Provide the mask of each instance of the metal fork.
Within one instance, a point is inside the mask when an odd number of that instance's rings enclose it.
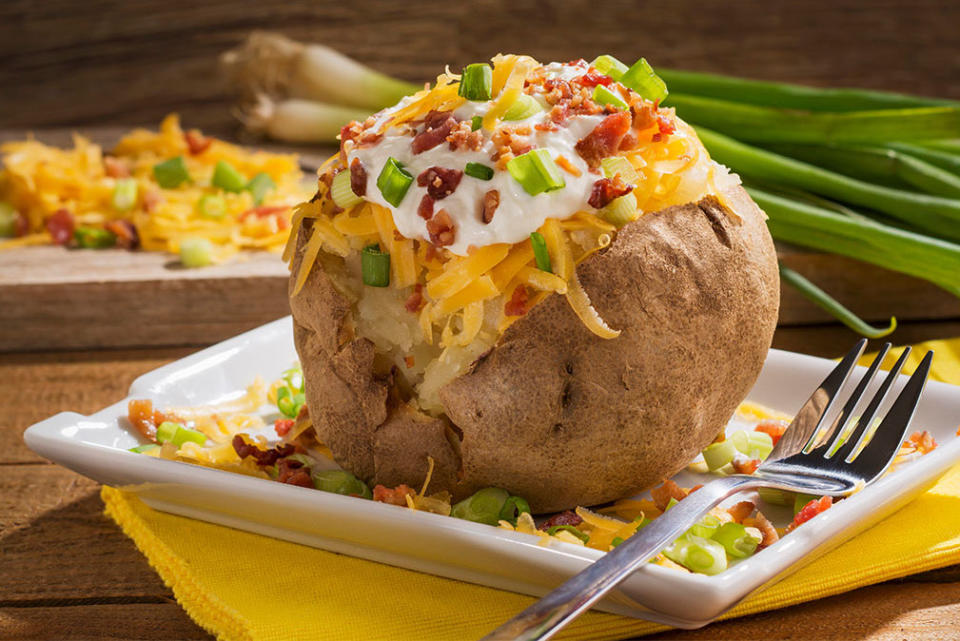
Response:
[[[928,376],[933,353],[927,353],[875,431],[871,430],[881,404],[887,396],[910,351],[907,347],[855,424],[848,426],[861,399],[890,348],[890,343],[885,344],[834,421],[824,426],[826,415],[849,377],[866,344],[862,339],[823,381],[799,411],[770,455],[752,475],[732,475],[710,482],[685,498],[641,530],[528,608],[486,636],[480,641],[527,641],[548,639],[685,532],[707,511],[735,493],[760,487],[766,487],[822,496],[843,496],[877,479],[889,466],[903,442]]]

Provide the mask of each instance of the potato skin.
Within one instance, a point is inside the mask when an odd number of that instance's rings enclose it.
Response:
[[[392,382],[372,376],[372,345],[365,339],[344,335],[349,309],[321,268],[314,269],[303,292],[292,299],[296,341],[305,372],[307,400],[320,437],[336,455],[339,462],[370,482],[415,484],[423,477],[399,479],[399,472],[425,471],[424,454],[429,451],[438,464],[432,487],[462,496],[484,486],[499,486],[527,499],[536,513],[605,502],[648,488],[679,471],[717,435],[756,380],[775,330],[779,300],[779,283],[775,251],[761,211],[739,186],[723,196],[737,216],[731,216],[715,197],[649,214],[621,228],[611,246],[580,264],[577,273],[598,312],[608,325],[623,332],[611,341],[594,336],[578,319],[562,296],[549,297],[510,327],[491,351],[439,392],[447,417],[462,437],[457,439],[436,420],[389,399]],[[418,460],[387,466],[381,451],[389,439],[392,458],[405,450]],[[387,423],[390,439],[377,436]]]

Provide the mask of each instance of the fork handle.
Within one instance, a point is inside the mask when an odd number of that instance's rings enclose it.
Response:
[[[574,618],[589,608],[603,596],[687,530],[704,513],[735,493],[765,484],[758,479],[737,474],[710,482],[681,501],[585,569],[562,584],[531,606],[484,637],[481,641],[529,641],[549,639]]]

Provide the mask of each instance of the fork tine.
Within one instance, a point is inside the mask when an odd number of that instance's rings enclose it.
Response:
[[[866,339],[861,339],[829,374],[800,409],[767,459],[771,462],[788,457],[806,448],[815,437],[826,413],[853,370],[855,365],[867,343]]]
[[[875,434],[853,462],[854,469],[862,475],[867,482],[883,473],[894,459],[908,431],[927,380],[934,352],[929,350],[901,392],[877,429]]]
[[[908,345],[903,352],[870,402],[859,419],[856,427],[843,444],[834,454],[832,458],[837,461],[846,461],[852,453],[856,451],[864,437],[868,433],[881,404],[886,397],[897,378],[911,350]]]
[[[810,455],[826,455],[838,445],[848,423],[864,394],[866,389],[874,377],[892,344],[887,341],[882,347],[839,414],[828,430],[819,440],[820,444],[810,451]]]

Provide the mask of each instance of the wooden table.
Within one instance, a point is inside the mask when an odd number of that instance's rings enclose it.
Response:
[[[21,436],[24,427],[62,410],[91,413],[124,396],[134,377],[191,352],[195,348],[153,348],[134,350],[7,353],[0,359],[0,458],[0,639],[204,639],[211,638],[191,621],[131,542],[104,515],[96,483],[37,457],[24,446]],[[955,639],[960,629],[960,565],[779,611],[716,624],[695,632],[673,632],[651,637],[663,639],[863,639],[889,641],[904,639]],[[814,328],[801,334],[796,330],[784,338],[811,346],[813,351],[828,352],[831,339]]]

